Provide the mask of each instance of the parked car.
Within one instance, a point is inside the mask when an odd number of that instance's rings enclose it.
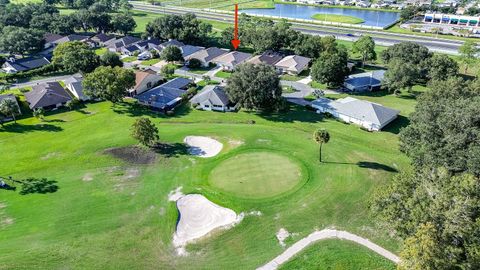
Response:
[[[152,58],[152,54],[148,51],[147,51],[140,53],[137,58],[139,60],[148,60]]]

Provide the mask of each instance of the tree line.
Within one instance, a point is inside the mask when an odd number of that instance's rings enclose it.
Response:
[[[54,7],[55,1],[46,1],[43,3],[11,4],[4,0],[0,4],[0,50],[14,54],[20,54],[20,55],[42,51],[44,44],[44,33],[52,33],[62,35],[74,34],[76,30],[86,31],[91,30],[98,32],[114,32],[122,34],[127,34],[135,29],[136,23],[129,11],[130,5],[124,1],[86,1],[82,4],[83,1],[76,1],[70,7],[79,9],[69,15],[61,15],[57,7]],[[92,3],[88,5],[85,3]]]

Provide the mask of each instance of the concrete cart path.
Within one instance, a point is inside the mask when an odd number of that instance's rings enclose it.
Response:
[[[311,244],[319,240],[336,238],[341,239],[352,241],[366,247],[384,257],[398,264],[400,261],[399,257],[387,250],[373,243],[369,240],[356,235],[345,231],[341,231],[330,229],[325,229],[320,231],[316,231],[312,233],[306,237],[300,240],[287,249],[281,254],[266,264],[256,269],[259,270],[273,270],[279,268],[277,267],[286,262]]]

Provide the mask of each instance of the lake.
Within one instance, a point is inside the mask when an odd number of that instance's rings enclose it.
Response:
[[[322,13],[343,15],[357,17],[364,20],[363,25],[384,27],[394,23],[399,19],[400,15],[398,12],[390,12],[378,10],[366,10],[342,8],[331,8],[316,6],[297,5],[289,4],[275,4],[275,9],[252,9],[242,10],[241,12],[252,15],[266,15],[298,19],[312,19],[312,16],[316,14]]]

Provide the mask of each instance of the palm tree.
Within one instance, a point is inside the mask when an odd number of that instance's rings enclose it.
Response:
[[[315,131],[313,135],[314,140],[320,145],[319,150],[319,161],[322,162],[322,146],[324,143],[328,143],[330,139],[330,135],[327,130],[323,129],[319,129]]]
[[[14,100],[7,98],[8,99],[3,99],[0,103],[0,112],[5,115],[11,116],[13,119],[16,124],[16,120],[15,115],[18,114],[19,109],[17,104]]]

